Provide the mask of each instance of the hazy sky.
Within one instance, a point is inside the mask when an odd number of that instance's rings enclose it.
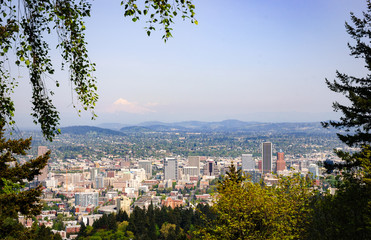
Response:
[[[148,38],[144,29],[144,21],[134,23],[128,18],[123,17],[124,10],[119,1],[109,1],[95,0],[93,4],[92,17],[88,19],[86,36],[91,60],[97,64],[96,76],[98,81],[99,102],[96,111],[99,117],[95,122],[89,121],[91,114],[85,113],[79,118],[72,106],[71,86],[68,82],[66,73],[58,72],[54,78],[60,80],[62,87],[56,90],[55,102],[62,116],[61,125],[95,125],[106,122],[129,123],[158,120],[167,122],[188,120],[215,121],[231,119],[274,122],[291,121],[319,121],[337,117],[330,108],[334,100],[345,102],[344,98],[326,88],[325,78],[334,79],[336,69],[342,72],[360,76],[365,74],[364,63],[349,56],[349,51],[346,44],[351,41],[344,28],[345,21],[350,21],[349,12],[354,12],[359,16],[362,10],[366,10],[366,0],[264,0],[204,0],[195,2],[198,26],[179,19],[174,26],[173,37],[166,44],[161,40],[162,32],[154,33]],[[19,127],[31,126],[29,98],[24,97],[30,94],[26,75],[19,79],[20,85],[14,96],[16,100],[16,117]]]

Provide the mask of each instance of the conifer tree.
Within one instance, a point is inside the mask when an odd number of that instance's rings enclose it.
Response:
[[[337,133],[340,140],[349,146],[354,147],[361,147],[361,151],[367,151],[371,142],[371,74],[368,74],[364,77],[357,77],[338,72],[336,72],[337,79],[332,82],[326,79],[326,82],[330,90],[345,95],[350,102],[349,106],[334,102],[333,105],[334,111],[340,111],[343,115],[339,121],[331,121],[322,123],[324,127],[332,126],[332,127],[345,130],[345,133]],[[352,57],[364,59],[365,63],[365,68],[371,72],[371,48],[370,44],[371,38],[371,1],[367,0],[367,9],[363,14],[363,18],[358,18],[351,12],[351,20],[354,25],[345,24],[346,29],[351,38],[355,40],[355,45],[348,44]],[[365,168],[365,162],[360,161],[361,158],[356,156],[352,157],[342,151],[336,151],[337,155],[341,158],[345,160],[345,164],[325,165],[329,172],[336,168],[341,169],[347,168],[348,170],[360,167]]]
[[[335,195],[326,195],[316,200],[313,205],[314,211],[313,219],[312,223],[309,227],[309,239],[368,239],[371,234],[371,135],[371,74],[369,73],[364,77],[356,77],[341,73],[337,71],[337,80],[331,82],[326,79],[326,82],[331,91],[343,94],[348,98],[350,105],[343,105],[337,102],[333,104],[334,111],[340,111],[343,115],[339,121],[331,121],[322,124],[326,127],[330,125],[338,129],[344,129],[346,133],[337,133],[340,140],[349,146],[354,147],[360,147],[358,152],[351,153],[343,151],[334,151],[345,162],[340,164],[324,164],[328,172],[337,169],[341,171],[341,177],[342,181],[337,188]],[[371,69],[371,1],[367,0],[367,9],[363,14],[363,18],[358,18],[351,12],[351,20],[353,25],[346,23],[345,27],[348,33],[355,41],[355,45],[348,44],[352,56],[365,60],[365,67],[370,73]]]
[[[337,79],[332,82],[325,80],[330,90],[345,95],[350,102],[350,106],[344,105],[334,101],[333,107],[335,111],[341,111],[343,115],[339,121],[332,121],[321,123],[326,127],[331,126],[340,129],[344,129],[346,133],[337,133],[339,139],[350,147],[360,147],[360,152],[352,154],[342,151],[335,151],[339,157],[345,161],[345,164],[325,165],[329,172],[336,168],[341,170],[345,169],[349,171],[363,171],[362,175],[366,180],[370,178],[371,161],[370,158],[364,156],[369,156],[371,140],[371,74],[369,73],[364,77],[356,77],[341,73],[337,71]],[[355,41],[355,45],[348,44],[352,57],[364,59],[365,63],[365,67],[370,73],[371,69],[371,0],[367,0],[367,9],[363,14],[363,18],[358,18],[351,12],[351,20],[353,25],[346,23],[345,25],[347,32]]]
[[[82,220],[80,223],[80,229],[78,235],[78,237],[85,237],[87,235],[86,232],[86,226],[84,222]]]
[[[0,123],[0,218],[3,219],[5,217],[17,218],[18,213],[28,216],[32,216],[40,213],[42,206],[39,202],[39,198],[41,195],[41,185],[33,189],[23,190],[25,186],[26,181],[32,181],[41,171],[46,165],[49,158],[50,152],[31,160],[30,160],[23,164],[19,164],[17,161],[17,155],[26,155],[26,151],[31,148],[31,138],[14,140],[6,140],[4,137],[4,123]]]
[[[333,107],[335,111],[340,111],[343,115],[340,119],[340,121],[331,121],[324,123],[324,127],[330,125],[338,129],[343,129],[347,132],[345,134],[341,133],[337,134],[340,140],[350,146],[354,146],[358,147],[362,145],[370,145],[371,141],[370,133],[371,129],[371,75],[369,74],[364,77],[357,77],[338,72],[336,72],[337,79],[332,82],[326,79],[326,82],[331,91],[343,94],[347,97],[351,104],[350,106],[344,105],[334,101]],[[370,44],[371,38],[371,4],[369,0],[367,2],[367,11],[363,13],[364,18],[362,19],[357,17],[351,12],[351,19],[354,26],[347,23],[345,25],[347,31],[351,38],[355,39],[355,45],[348,44],[351,53],[350,55],[355,57],[364,59],[365,63],[365,68],[369,71],[371,71],[371,48]]]
[[[26,155],[26,151],[30,149],[31,145],[31,138],[14,140],[6,140],[4,136],[4,122],[0,120],[0,231],[3,231],[2,227],[4,222],[7,218],[16,219],[19,213],[26,216],[33,216],[40,213],[42,206],[39,198],[42,192],[42,188],[40,184],[38,187],[25,190],[24,188],[27,181],[32,181],[41,171],[46,165],[49,158],[50,152],[47,152],[46,154],[30,160],[23,164],[19,164],[17,161],[17,155]]]

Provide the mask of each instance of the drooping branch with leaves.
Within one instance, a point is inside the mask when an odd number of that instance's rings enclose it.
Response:
[[[9,68],[13,64],[19,67],[24,67],[28,69],[30,82],[32,89],[32,115],[35,124],[39,124],[46,139],[51,140],[58,132],[59,114],[51,99],[54,93],[47,88],[48,77],[54,74],[55,70],[52,59],[49,53],[53,46],[47,39],[47,35],[54,34],[58,36],[58,43],[55,47],[60,50],[63,61],[62,68],[69,71],[69,80],[77,97],[78,102],[72,104],[78,111],[85,110],[91,111],[92,119],[96,117],[94,110],[98,97],[96,84],[97,80],[94,76],[95,64],[90,61],[86,45],[85,31],[86,29],[84,20],[91,15],[91,1],[85,0],[0,0],[0,116],[0,120],[12,125],[14,121],[15,106],[11,95],[16,89],[18,83]],[[148,35],[160,25],[164,33],[163,38],[165,42],[171,37],[173,19],[179,14],[183,19],[187,19],[196,24],[194,6],[191,1],[179,0],[170,1],[166,0],[149,0],[143,1],[130,0],[121,2],[123,6],[123,16],[131,17],[134,22],[138,20],[141,15],[148,17],[146,30]],[[53,83],[58,87],[61,81],[57,80]]]
[[[131,17],[133,22],[139,21],[141,16],[147,18],[146,22],[148,25],[146,28],[148,37],[151,33],[151,32],[155,30],[157,26],[163,27],[164,34],[162,38],[163,38],[165,42],[172,36],[171,31],[173,30],[171,26],[174,22],[173,20],[179,13],[182,19],[190,19],[191,23],[199,24],[195,17],[195,13],[194,11],[195,7],[191,0],[175,0],[171,1],[165,0],[148,0],[144,1],[144,4],[141,4],[141,7],[137,5],[137,0],[128,0],[121,2],[125,9],[124,16]]]
[[[56,47],[61,50],[64,63],[68,65],[70,80],[74,84],[74,89],[83,108],[93,110],[98,97],[96,91],[96,80],[92,74],[96,66],[90,62],[86,48],[84,18],[90,16],[90,3],[84,0],[78,1],[49,1],[31,0],[17,1],[5,0],[1,2],[0,19],[0,51],[1,87],[9,87],[1,91],[2,113],[1,118],[8,123],[14,123],[13,119],[15,107],[10,96],[11,91],[15,90],[12,84],[15,80],[7,67],[11,58],[18,67],[26,67],[29,73],[32,90],[32,114],[35,124],[39,123],[44,136],[50,140],[57,132],[59,117],[58,111],[53,104],[51,98],[54,93],[46,87],[46,76],[53,74],[55,70],[49,53],[51,46],[45,39],[46,35],[56,32],[59,37],[59,43]],[[55,81],[56,86],[59,86],[59,81]]]

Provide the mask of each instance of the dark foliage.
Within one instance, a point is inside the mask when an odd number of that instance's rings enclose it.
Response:
[[[93,223],[93,230],[87,235],[85,225],[81,228],[82,230],[79,234],[79,238],[82,238],[90,236],[100,230],[116,232],[117,230],[117,222],[114,226],[113,219],[119,223],[123,221],[128,221],[129,224],[126,230],[132,232],[136,239],[146,239],[150,240],[155,239],[188,239],[196,228],[201,228],[206,226],[206,219],[214,219],[216,215],[211,212],[211,208],[207,205],[199,204],[195,209],[179,207],[174,209],[165,207],[159,208],[155,207],[152,204],[146,209],[135,207],[129,218],[126,213],[121,211],[117,214],[103,215],[103,217]]]
[[[23,164],[19,164],[16,159],[17,155],[26,155],[26,151],[30,149],[31,139],[7,140],[3,137],[4,132],[3,128],[4,124],[2,124],[0,119],[0,236],[7,236],[9,229],[4,225],[9,225],[9,219],[18,219],[18,213],[27,216],[33,216],[39,214],[43,205],[41,204],[39,199],[42,190],[41,185],[33,189],[24,190],[25,182],[28,181],[32,181],[41,171],[46,165],[49,158],[50,152],[29,161]]]
[[[338,133],[339,139],[349,146],[360,147],[358,152],[352,153],[341,151],[335,151],[344,163],[325,162],[328,174],[338,169],[341,173],[341,184],[337,186],[338,189],[334,195],[318,196],[315,200],[313,206],[313,219],[312,223],[309,227],[310,239],[369,239],[371,235],[371,136],[371,75],[362,78],[351,76],[337,72],[337,80],[331,83],[326,79],[327,86],[333,91],[344,95],[350,100],[350,106],[343,105],[337,102],[333,104],[334,111],[340,111],[343,115],[339,121],[332,121],[322,124],[326,127],[329,125],[338,129],[344,129],[346,133]],[[358,18],[351,12],[351,18],[353,25],[346,23],[346,29],[351,38],[355,39],[355,45],[348,44],[352,56],[364,59],[366,69],[371,72],[371,49],[370,45],[371,37],[371,1],[367,0],[367,9],[363,14],[363,18]]]
[[[370,133],[371,127],[371,75],[361,78],[348,75],[337,71],[337,80],[331,82],[326,79],[326,82],[330,90],[345,95],[349,100],[352,105],[349,106],[334,102],[333,107],[335,111],[340,111],[343,115],[340,119],[340,121],[330,121],[322,124],[326,127],[329,125],[338,129],[343,129],[347,132],[346,134],[340,133],[337,134],[340,140],[350,146],[354,146],[369,145],[371,141]],[[355,39],[355,45],[348,44],[352,57],[365,59],[365,68],[369,71],[371,71],[371,48],[369,44],[371,39],[371,32],[370,28],[371,18],[371,5],[370,1],[366,1],[368,6],[367,11],[363,13],[363,19],[357,17],[351,12],[351,19],[354,26],[350,25],[346,22],[346,29],[351,38]]]

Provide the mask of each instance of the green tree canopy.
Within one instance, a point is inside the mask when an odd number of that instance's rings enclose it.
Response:
[[[267,187],[260,184],[251,182],[247,177],[243,176],[232,167],[231,167],[227,176],[218,186],[218,190],[212,210],[217,214],[215,219],[210,219],[207,226],[199,231],[200,238],[211,239],[292,239],[305,238],[306,234],[306,225],[308,224],[311,210],[309,209],[310,197],[314,193],[311,189],[311,183],[304,178],[297,174],[287,177],[283,177],[279,179],[279,183],[275,186]]]

